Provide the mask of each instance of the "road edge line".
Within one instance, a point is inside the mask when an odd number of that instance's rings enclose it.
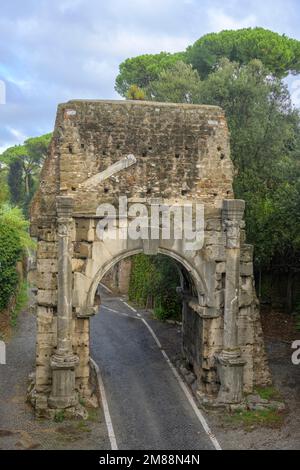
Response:
[[[179,384],[194,411],[204,430],[208,436],[216,450],[222,450],[222,449],[217,439],[211,430],[205,418],[198,407],[190,391],[187,386],[183,381],[176,369],[172,363],[164,349],[163,349],[159,340],[157,336],[151,327],[146,320],[142,317],[142,321],[145,325],[151,334],[159,348],[163,356],[168,364]]]
[[[129,304],[124,300],[120,298],[121,302],[122,302],[131,310],[136,313],[137,313],[137,310]]]
[[[90,361],[96,373],[96,374],[100,396],[103,408],[104,415],[110,443],[111,447],[111,450],[118,450],[118,448],[115,434],[110,413],[108,403],[104,386],[102,378],[100,372],[100,370],[96,362],[90,356]]]

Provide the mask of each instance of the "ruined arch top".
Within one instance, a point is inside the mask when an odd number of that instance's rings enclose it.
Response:
[[[265,356],[257,301],[255,296],[251,245],[246,245],[243,217],[245,201],[235,200],[232,189],[233,167],[230,157],[229,136],[223,110],[218,107],[180,104],[128,101],[74,101],[59,105],[53,136],[41,175],[40,186],[34,198],[31,210],[31,233],[38,241],[35,283],[37,288],[37,350],[36,375],[33,401],[37,410],[77,407],[79,394],[85,397],[90,394],[89,320],[94,311],[94,296],[97,284],[106,270],[118,260],[135,253],[155,254],[162,253],[174,257],[191,273],[199,298],[190,298],[190,293],[183,292],[183,351],[196,372],[199,393],[209,396],[221,403],[236,403],[242,400],[242,391],[252,391],[254,386],[268,383],[269,375]],[[117,206],[119,196],[126,196],[129,204],[137,202],[150,206],[154,204],[201,203],[204,207],[204,242],[201,248],[187,250],[184,240],[167,239],[150,240],[98,240],[97,235],[97,207],[104,202]],[[113,175],[108,169],[112,164],[119,165],[123,158],[121,171]]]
[[[32,206],[32,227],[40,216],[56,216],[55,195],[71,195],[75,201],[74,214],[88,214],[95,213],[98,202],[112,202],[119,194],[143,201],[158,197],[168,200],[189,199],[197,199],[204,203],[220,207],[223,199],[233,197],[232,187],[233,171],[230,155],[228,129],[223,110],[218,107],[210,106],[131,101],[83,101],[77,100],[59,105],[53,137],[41,177],[40,187]],[[129,154],[133,154],[137,160],[136,164],[116,176],[93,187],[83,186],[87,180]]]

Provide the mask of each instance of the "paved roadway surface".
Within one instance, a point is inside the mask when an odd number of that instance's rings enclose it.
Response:
[[[162,449],[169,450],[214,449],[213,444],[201,424],[188,400],[150,332],[135,312],[130,309],[121,299],[110,295],[102,289],[102,305],[100,311],[93,319],[91,327],[92,357],[99,366],[107,398],[110,413],[118,448],[123,450],[144,449],[158,450]]]

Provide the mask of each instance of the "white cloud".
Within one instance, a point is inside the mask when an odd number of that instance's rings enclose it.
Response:
[[[12,127],[7,127],[7,129],[10,133],[15,139],[18,143],[23,143],[27,138],[27,136],[17,129]]]
[[[236,18],[225,13],[224,10],[220,10],[215,8],[208,8],[208,18],[210,25],[211,31],[218,32],[222,30],[229,29],[239,29],[247,27],[254,27],[257,23],[257,19],[255,15],[251,14],[243,18]]]
[[[259,25],[297,37],[299,20],[296,0],[267,0],[260,2],[249,0],[242,2],[235,0],[134,0],[84,0],[55,0],[50,1],[16,0],[12,2],[2,2],[0,20],[0,78],[7,83],[7,104],[0,107],[0,148],[20,142],[23,138],[52,130],[57,104],[73,98],[100,98],[107,99],[118,98],[113,87],[119,64],[127,58],[146,53],[171,52],[182,51],[205,33],[227,29],[234,29]]]

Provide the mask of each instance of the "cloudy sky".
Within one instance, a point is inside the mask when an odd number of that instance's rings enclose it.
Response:
[[[300,39],[300,1],[294,0],[173,0],[1,0],[0,9],[0,79],[6,83],[6,104],[0,104],[0,151],[13,144],[22,143],[25,138],[39,135],[52,130],[58,103],[77,98],[114,99],[119,97],[114,90],[114,81],[118,71],[118,66],[124,59],[143,53],[156,53],[162,50],[173,52],[184,49],[205,33],[252,26],[261,26]]]

